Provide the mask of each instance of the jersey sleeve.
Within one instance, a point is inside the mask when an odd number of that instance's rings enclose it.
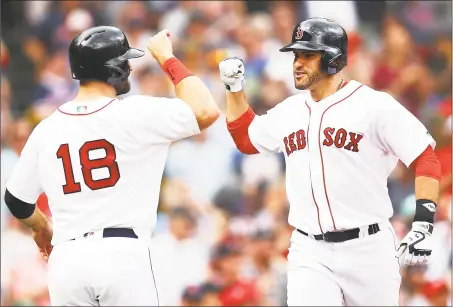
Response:
[[[141,102],[137,111],[141,122],[140,125],[144,128],[145,138],[151,137],[151,135],[169,142],[175,141],[195,135],[200,133],[200,131],[195,115],[190,107],[182,100],[178,98],[174,98],[152,97],[142,96]]]
[[[34,204],[37,200],[43,190],[39,177],[38,168],[39,170],[38,160],[37,131],[39,127],[38,125],[34,130],[27,141],[22,151],[19,159],[13,171],[6,184],[6,187],[11,194],[22,201],[27,203]]]
[[[270,109],[266,114],[259,116],[255,116],[255,117],[249,127],[248,130],[249,137],[251,142],[254,146],[259,152],[281,152],[281,143],[278,134],[277,130],[278,124],[277,126],[278,118],[276,109]]]
[[[376,103],[380,103],[379,111],[377,115],[377,132],[379,142],[383,149],[397,157],[408,167],[428,146],[435,148],[436,142],[429,133],[427,129],[416,117],[389,94],[383,92],[382,100]]]

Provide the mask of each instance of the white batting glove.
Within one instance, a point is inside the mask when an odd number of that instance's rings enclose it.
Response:
[[[245,68],[243,61],[240,59],[235,57],[233,58],[228,58],[224,60],[219,63],[220,76],[222,81],[225,85],[227,90],[234,92],[238,92],[242,90],[245,82],[244,78]]]
[[[431,236],[433,229],[433,224],[426,222],[413,222],[411,231],[403,238],[397,251],[397,256],[402,262],[403,266],[413,266],[417,264],[422,264],[428,262],[430,256],[432,252]]]

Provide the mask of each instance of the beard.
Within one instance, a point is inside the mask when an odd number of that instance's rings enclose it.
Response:
[[[116,91],[116,94],[119,95],[125,94],[129,92],[131,88],[130,83],[131,82],[127,79],[115,85],[114,87]]]
[[[313,72],[306,74],[304,78],[300,79],[301,80],[294,79],[295,87],[296,89],[301,90],[306,90],[319,81],[324,78],[325,75],[320,71],[313,71]]]
[[[117,96],[120,95],[128,93],[130,90],[131,89],[130,82],[127,78],[125,79],[119,79],[109,78],[106,82],[112,86],[114,87]]]
[[[118,73],[113,75],[109,76],[106,82],[113,86],[116,91],[116,95],[120,95],[128,93],[130,91],[131,87],[129,79],[130,73],[131,71],[130,66],[128,61],[125,61],[118,66],[122,72],[122,73],[118,75]]]

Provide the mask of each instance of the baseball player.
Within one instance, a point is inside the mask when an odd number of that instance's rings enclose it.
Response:
[[[6,185],[5,201],[13,215],[32,229],[36,243],[48,259],[49,269],[49,290],[52,306],[126,306],[158,306],[158,294],[155,288],[149,242],[155,222],[162,175],[169,145],[174,141],[197,134],[211,125],[219,117],[219,111],[207,87],[174,56],[168,30],[161,31],[149,40],[148,49],[174,84],[177,98],[163,98],[135,95],[122,99],[115,97],[129,91],[130,60],[144,55],[143,51],[129,47],[128,40],[122,31],[113,27],[102,26],[88,29],[75,37],[69,48],[69,58],[73,78],[80,81],[80,91],[75,99],[64,104],[35,128],[24,147],[18,164]],[[53,227],[35,206],[36,199],[44,191],[47,195],[53,221]]]
[[[398,306],[400,281],[399,265],[412,265],[426,263],[431,253],[430,237],[433,231],[433,222],[439,191],[440,164],[433,150],[435,142],[424,126],[389,94],[374,90],[354,80],[344,81],[339,73],[347,64],[348,39],[345,30],[334,21],[322,18],[313,18],[296,25],[292,35],[292,42],[279,51],[294,53],[293,73],[295,87],[303,91],[288,98],[261,116],[256,116],[248,104],[243,90],[245,71],[244,63],[238,58],[227,58],[219,64],[221,80],[225,83],[227,91],[227,123],[229,131],[239,150],[247,155],[263,152],[283,152],[286,160],[286,179],[287,197],[290,203],[289,224],[294,227],[288,257],[289,264],[287,294],[289,306],[391,305]],[[392,205],[387,189],[387,178],[399,160],[415,170],[416,213],[411,230],[398,246],[389,219],[393,215]]]

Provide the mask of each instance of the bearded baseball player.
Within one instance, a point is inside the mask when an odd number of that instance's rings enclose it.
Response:
[[[345,30],[334,21],[322,18],[312,18],[297,24],[292,35],[292,42],[279,51],[294,53],[293,73],[295,87],[303,91],[288,98],[261,116],[256,116],[248,103],[243,90],[245,71],[244,63],[238,58],[227,58],[219,64],[221,79],[227,88],[227,127],[238,149],[244,154],[255,154],[263,152],[283,152],[286,160],[286,181],[287,197],[290,204],[289,224],[294,227],[288,257],[289,264],[287,294],[289,306],[370,306],[397,306],[399,301],[400,266],[426,263],[431,255],[430,239],[439,191],[440,164],[433,150],[435,142],[422,123],[389,94],[377,91],[354,80],[344,81],[339,73],[347,64],[348,39]],[[399,160],[415,171],[416,211],[412,229],[398,245],[390,221],[393,211],[387,188],[387,179]]]
[[[169,146],[174,141],[197,134],[211,125],[219,117],[219,111],[207,87],[174,56],[168,30],[163,30],[149,40],[147,48],[174,84],[177,98],[162,98],[134,95],[120,100],[117,95],[126,94],[130,88],[128,79],[131,69],[129,60],[143,56],[145,52],[130,47],[127,38],[120,29],[103,26],[88,29],[75,37],[69,48],[69,58],[73,78],[80,81],[80,90],[75,99],[64,104],[36,127],[26,143],[17,166],[6,186],[5,201],[14,216],[31,228],[36,242],[49,265],[49,294],[53,306],[158,306],[158,295],[155,285],[150,250],[151,234],[155,224],[161,180]],[[52,226],[34,204],[42,192],[47,194],[53,222]]]

